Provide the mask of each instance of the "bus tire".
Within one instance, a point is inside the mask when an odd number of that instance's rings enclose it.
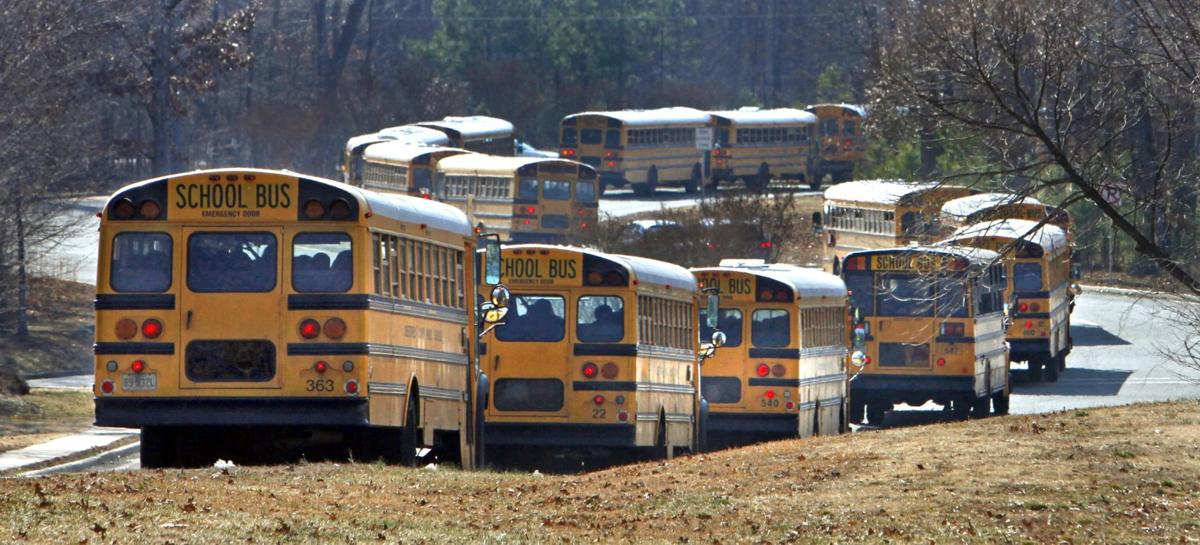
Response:
[[[770,171],[769,166],[765,163],[761,163],[757,173],[753,178],[747,178],[749,188],[756,192],[765,192],[770,182]]]
[[[1027,363],[1028,367],[1027,377],[1030,382],[1040,382],[1042,379],[1042,362],[1039,357],[1034,356],[1029,359]]]
[[[1056,359],[1058,369],[1060,373],[1066,370],[1066,359],[1068,354],[1068,350],[1060,350]]]
[[[695,194],[700,190],[702,183],[702,178],[701,167],[697,163],[693,168],[690,178],[684,185],[685,193],[690,194]]]
[[[476,393],[474,409],[475,413],[474,424],[474,447],[471,453],[473,464],[473,469],[483,469],[487,463],[486,446],[486,409],[488,405],[490,385],[486,374],[480,374],[476,384]]]
[[[708,403],[705,399],[701,398],[700,402],[698,422],[697,437],[697,452],[708,452],[708,427],[709,407]]]
[[[849,401],[848,418],[848,423],[859,425],[861,425],[864,419],[864,403]]]
[[[956,398],[952,400],[952,413],[955,419],[960,420],[966,420],[970,415],[974,401],[973,395],[968,394]]]
[[[991,409],[991,394],[986,394],[981,397],[976,398],[972,404],[971,409],[971,417],[978,419],[985,418],[989,416]]]
[[[809,181],[808,185],[811,190],[816,190],[820,189],[821,185],[822,185],[820,177],[815,177],[810,180]]]
[[[414,467],[418,464],[416,454],[418,439],[418,417],[417,410],[418,402],[415,390],[408,397],[405,421],[399,439],[397,463],[405,467]]]
[[[647,174],[645,183],[641,184],[631,184],[632,187],[635,194],[639,196],[653,196],[657,190],[658,182],[658,172],[656,166],[651,166]]]
[[[996,415],[1007,415],[1009,412],[1010,393],[1007,386],[1000,391],[993,394],[992,400],[993,410]]]
[[[1044,370],[1044,374],[1043,377],[1046,382],[1058,382],[1060,368],[1059,367],[1058,356],[1053,356],[1045,359],[1042,366]]]
[[[144,469],[166,468],[176,465],[176,430],[168,427],[153,426],[142,428],[140,434],[140,467]]]
[[[873,426],[882,428],[885,417],[885,413],[889,407],[885,404],[881,402],[871,402],[867,404],[866,413],[868,423]]]

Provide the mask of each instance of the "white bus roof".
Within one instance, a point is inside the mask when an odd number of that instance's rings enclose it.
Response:
[[[742,265],[735,265],[733,260],[723,260],[720,267],[704,267],[691,269],[696,272],[714,271],[747,273],[767,277],[792,287],[797,298],[826,297],[847,297],[847,289],[843,280],[839,277],[814,268],[806,268],[785,264],[756,264],[749,260],[745,260]]]
[[[451,154],[457,154],[472,153],[467,150],[440,146],[431,146],[404,141],[384,141],[367,146],[363,153],[364,160],[387,163],[400,162],[409,162],[425,154],[440,152],[445,152]]]
[[[819,104],[814,104],[808,105],[806,109],[810,110],[819,107],[838,107],[855,112],[861,117],[867,117],[867,111],[865,106],[842,103],[821,103]]]
[[[444,131],[450,131],[457,134],[463,139],[512,136],[515,126],[507,120],[488,116],[448,116],[440,120],[414,123],[416,126]]]
[[[1058,226],[1046,224],[1038,226],[1038,222],[1020,219],[1001,219],[969,225],[956,230],[950,237],[943,242],[952,243],[968,239],[980,237],[994,237],[1015,240],[1019,239],[1040,246],[1046,254],[1056,255],[1068,247],[1067,234]]]
[[[592,111],[568,115],[564,119],[570,119],[582,116],[598,116],[611,118],[619,121],[626,126],[638,126],[680,124],[707,124],[710,120],[710,114],[690,107],[670,107],[647,110]]]
[[[953,199],[945,203],[942,208],[942,213],[951,216],[962,219],[981,211],[988,209],[1011,204],[1025,204],[1042,205],[1043,203],[1032,197],[1022,197],[1016,194],[1004,193],[982,193]]]
[[[707,112],[712,116],[724,119],[738,125],[762,125],[766,126],[779,125],[814,124],[818,121],[814,114],[803,110],[791,108],[761,109],[748,109],[744,108],[736,110],[713,111]]]
[[[573,166],[586,166],[581,163],[566,159],[541,157],[515,156],[498,156],[475,153],[469,153],[442,158],[438,163],[438,171],[469,171],[479,174],[485,174],[507,176],[511,177],[519,169],[526,166],[536,164],[569,164]]]
[[[825,192],[824,196],[826,200],[857,202],[888,205],[894,205],[907,196],[939,187],[941,184],[937,182],[910,182],[902,180],[861,180],[841,183],[829,187]]]
[[[403,126],[390,127],[382,130],[377,133],[384,136],[388,139],[428,145],[449,145],[449,138],[444,132],[431,128],[414,125],[401,125]]]

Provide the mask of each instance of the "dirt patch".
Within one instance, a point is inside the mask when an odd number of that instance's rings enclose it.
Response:
[[[587,542],[794,543],[875,542],[996,543],[1184,542],[1200,528],[1200,403],[1193,401],[1004,418],[780,442],[575,476],[392,468],[383,465],[321,464],[273,467],[62,475],[33,480],[0,479],[0,541],[28,543],[137,542],[215,544],[276,542],[299,543]]]

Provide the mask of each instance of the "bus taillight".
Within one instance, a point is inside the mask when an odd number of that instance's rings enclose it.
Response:
[[[320,333],[321,326],[315,319],[305,319],[300,323],[299,330],[301,337],[308,339],[316,338]]]
[[[781,364],[776,364],[772,366],[772,374],[776,377],[781,377],[786,373],[786,368]]]
[[[134,214],[135,210],[133,202],[129,198],[124,198],[115,203],[112,208],[111,215],[116,219],[130,219]]]
[[[944,366],[945,366],[946,362],[947,361],[943,358],[939,358],[936,362],[939,367]]]
[[[599,368],[596,364],[591,362],[586,362],[582,367],[581,371],[584,377],[589,378],[595,378],[599,372]]]
[[[1024,312],[1028,312],[1029,308],[1028,304],[1024,302],[1019,302],[1017,306],[1019,312],[1024,313]]]
[[[141,328],[142,334],[145,338],[154,339],[160,336],[163,330],[163,325],[159,320],[151,318],[144,321]]]
[[[345,383],[345,390],[348,395],[357,395],[359,388],[358,382],[355,380],[350,380]]]
[[[760,377],[766,377],[770,372],[770,367],[766,364],[760,364],[756,370],[756,374]]]
[[[114,390],[114,383],[110,380],[104,380],[101,385],[101,389],[104,394],[112,394]]]
[[[333,340],[340,340],[344,335],[347,328],[345,323],[342,319],[334,317],[326,320],[322,329],[324,330],[325,336]]]
[[[605,397],[602,395],[596,395],[593,399],[594,404],[598,405],[602,405],[605,401]]]
[[[569,148],[562,148],[560,152],[560,156],[565,157],[573,157],[576,153],[575,149]]]
[[[609,362],[604,364],[601,370],[601,374],[604,378],[609,379],[613,379],[618,375],[619,369],[617,365],[613,362]]]
[[[136,334],[138,330],[137,323],[133,320],[128,318],[123,318],[116,323],[116,334],[119,339],[126,340],[132,339]]]
[[[318,219],[325,215],[325,207],[321,202],[315,199],[311,199],[306,202],[304,206],[304,213],[307,218],[312,219]]]

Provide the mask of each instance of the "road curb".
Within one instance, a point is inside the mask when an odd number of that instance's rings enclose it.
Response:
[[[132,453],[140,448],[140,442],[135,441],[84,459],[68,462],[61,464],[20,473],[16,476],[23,477],[40,477],[59,473],[81,471],[95,465],[110,461]]]
[[[1079,286],[1084,290],[1084,294],[1092,292],[1109,295],[1118,295],[1131,297],[1150,298],[1170,298],[1176,296],[1170,293],[1150,290],[1141,290],[1106,286],[1084,285]]]

